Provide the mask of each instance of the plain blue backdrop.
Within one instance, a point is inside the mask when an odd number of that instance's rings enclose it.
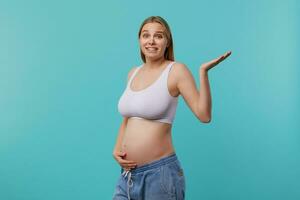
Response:
[[[152,15],[160,15],[168,21],[173,35],[176,61],[185,63],[191,71],[199,89],[199,76],[198,71],[200,64],[210,60],[231,49],[232,55],[209,72],[213,106],[211,123],[205,124],[198,121],[180,96],[173,128],[173,140],[176,151],[185,171],[187,184],[186,200],[300,200],[300,161],[299,66],[300,4],[294,0],[254,0],[242,1],[238,0],[166,1],[135,1],[57,0],[45,1],[31,0],[23,1],[0,1],[0,200],[110,200],[121,169],[111,155],[122,118],[117,109],[117,103],[124,89],[129,68],[142,64],[140,57],[137,34],[140,25],[145,18]]]

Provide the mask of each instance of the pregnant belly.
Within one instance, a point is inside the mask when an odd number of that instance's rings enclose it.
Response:
[[[138,166],[149,163],[156,160],[160,159],[162,157],[169,155],[175,151],[172,144],[171,132],[171,128],[169,124],[160,123],[142,119],[133,119],[129,118],[126,129],[124,135],[122,143],[122,151],[127,153],[125,159],[130,160],[137,162]]]

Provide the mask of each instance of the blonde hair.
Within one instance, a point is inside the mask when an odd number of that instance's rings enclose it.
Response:
[[[170,28],[168,24],[162,17],[158,16],[151,16],[147,18],[146,18],[141,25],[138,34],[138,38],[140,38],[141,33],[142,29],[145,24],[150,23],[156,22],[162,25],[165,29],[165,34],[167,38],[168,42],[167,42],[168,44],[164,53],[164,58],[168,60],[174,61],[174,57],[173,42],[172,36]],[[145,56],[140,48],[140,53],[141,57],[145,64],[146,61]]]

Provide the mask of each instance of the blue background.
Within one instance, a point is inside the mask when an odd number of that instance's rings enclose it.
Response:
[[[173,126],[173,139],[176,151],[184,168],[187,182],[186,199],[225,200],[300,200],[300,161],[299,66],[300,4],[294,0],[274,0],[174,1],[170,2],[156,1],[86,1],[62,0],[42,1],[34,0],[20,1],[0,1],[0,200],[60,200],[111,199],[120,169],[111,155],[122,119],[117,110],[117,102],[124,89],[129,68],[141,64],[137,35],[140,24],[147,16],[160,15],[167,20],[171,28],[175,45],[175,59],[186,64],[192,72],[199,88],[199,76],[198,71],[200,64],[210,60],[231,49],[232,55],[209,72],[209,77],[213,103],[212,121],[208,124],[200,123],[189,109],[181,96]]]

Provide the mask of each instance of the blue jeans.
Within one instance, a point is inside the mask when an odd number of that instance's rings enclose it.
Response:
[[[171,155],[141,166],[136,167],[136,168],[129,171],[125,171],[124,169],[121,169],[121,174],[118,180],[113,197],[113,200],[168,200],[184,200],[185,194],[185,177],[180,162],[177,157],[175,153]]]

